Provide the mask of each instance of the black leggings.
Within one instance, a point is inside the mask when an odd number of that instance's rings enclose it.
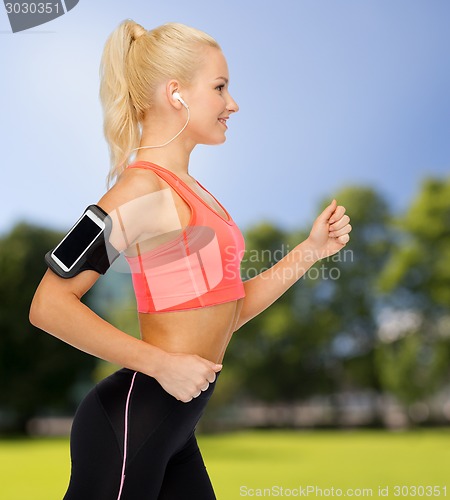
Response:
[[[101,381],[82,401],[75,415],[71,435],[71,451],[72,467],[70,483],[63,500],[118,500],[120,491],[120,500],[174,500],[183,499],[212,500],[216,498],[195,437],[195,428],[215,387],[215,382],[210,384],[208,389],[188,403],[180,402],[166,392],[154,378],[124,368]],[[122,473],[125,461],[125,480]]]

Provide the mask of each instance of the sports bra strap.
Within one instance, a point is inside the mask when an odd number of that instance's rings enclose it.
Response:
[[[180,186],[183,187],[179,179],[175,174],[168,170],[157,165],[153,164],[149,162],[138,161],[131,164],[126,168],[142,168],[146,169],[151,170],[164,180],[176,191]]]

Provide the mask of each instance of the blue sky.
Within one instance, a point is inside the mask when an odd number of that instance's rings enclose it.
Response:
[[[185,23],[207,31],[219,41],[227,58],[231,75],[230,90],[240,106],[240,112],[230,119],[227,143],[217,147],[200,146],[192,155],[190,173],[218,197],[244,229],[264,218],[289,229],[311,224],[323,198],[332,198],[339,189],[349,184],[371,185],[385,195],[395,210],[405,209],[424,176],[450,174],[450,3],[446,0],[262,0],[257,2],[230,0],[226,2],[129,0],[125,2],[107,0],[81,1],[72,11],[54,21],[20,33],[12,34],[4,7],[0,4],[1,132],[3,181],[0,232],[5,233],[18,219],[66,230],[86,206],[97,201],[103,195],[109,162],[98,95],[98,67],[106,37],[125,18],[133,19],[149,29],[170,20]]]

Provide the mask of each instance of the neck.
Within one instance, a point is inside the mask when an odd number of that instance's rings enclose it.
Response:
[[[172,171],[180,177],[189,175],[188,171],[189,165],[190,155],[194,147],[195,146],[189,147],[179,139],[173,143],[162,148],[148,149],[141,149],[136,152],[136,156],[134,161],[147,161],[161,166]],[[153,144],[150,140],[143,137],[140,145],[144,146]]]
[[[134,161],[146,161],[154,163],[172,171],[180,177],[189,175],[188,171],[190,155],[195,146],[194,142],[186,137],[184,133],[180,133],[182,134],[164,147],[137,149]],[[144,126],[140,142],[140,146],[150,146],[163,143],[164,139],[163,135],[170,137],[171,133],[161,134],[161,130],[169,130],[173,127],[159,127],[153,131],[154,127]]]

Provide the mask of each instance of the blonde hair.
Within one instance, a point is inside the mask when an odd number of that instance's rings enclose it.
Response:
[[[146,110],[150,108],[156,87],[165,80],[172,78],[177,79],[183,84],[188,85],[199,66],[199,43],[221,49],[217,42],[209,35],[201,31],[179,23],[168,23],[149,31],[131,19],[126,19],[112,32],[105,44],[100,66],[100,96],[104,119],[103,129],[109,148],[111,166],[108,178],[108,184],[120,175],[128,164],[132,149],[139,146],[143,119]]]

